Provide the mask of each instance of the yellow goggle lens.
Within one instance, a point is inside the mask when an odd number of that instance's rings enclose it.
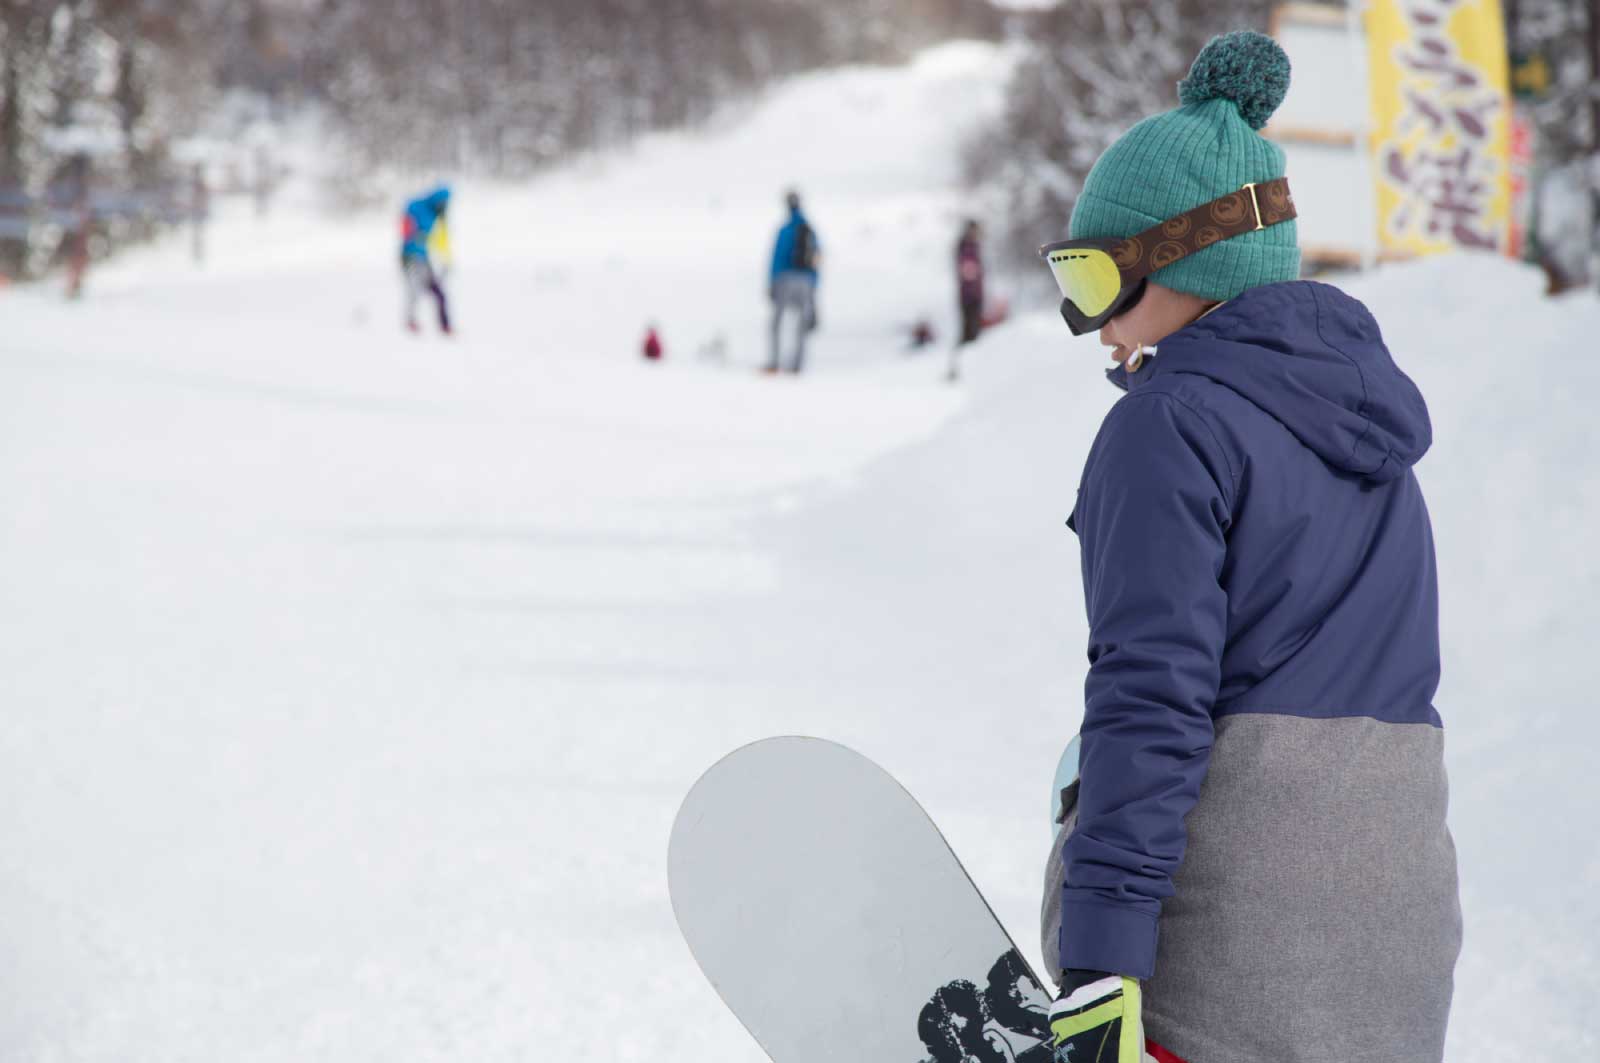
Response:
[[[1093,317],[1105,312],[1113,303],[1122,287],[1121,275],[1109,253],[1099,248],[1070,248],[1049,251],[1045,256],[1062,296],[1071,301],[1084,316]]]

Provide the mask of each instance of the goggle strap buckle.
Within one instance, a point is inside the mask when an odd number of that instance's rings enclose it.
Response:
[[[1256,190],[1257,186],[1256,182],[1251,182],[1244,185],[1243,190],[1249,191],[1256,224],[1253,231],[1259,231],[1265,229],[1266,227],[1262,220],[1261,212]]]

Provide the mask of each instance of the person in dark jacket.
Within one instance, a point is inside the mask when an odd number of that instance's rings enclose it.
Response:
[[[960,330],[956,344],[952,348],[947,378],[953,382],[959,379],[961,349],[978,338],[983,328],[984,288],[984,271],[980,246],[981,229],[977,221],[969,218],[965,224],[955,252],[955,259]]]
[[[790,215],[776,237],[769,273],[768,294],[771,305],[769,359],[764,371],[776,374],[780,369],[780,344],[785,318],[792,318],[795,338],[788,370],[797,374],[803,370],[807,335],[817,327],[816,290],[819,281],[820,247],[815,231],[804,214],[798,192],[791,191],[786,194],[786,205]]]
[[[1180,107],[1139,123],[1108,149],[1089,174],[1071,217],[1071,239],[1042,249],[1064,293],[1062,312],[1075,332],[1097,331],[1118,364],[1110,378],[1128,393],[1111,408],[1089,453],[1069,524],[1079,537],[1090,637],[1077,784],[1064,792],[1063,828],[1047,869],[1044,942],[1062,989],[1051,1019],[1059,1060],[1138,1063],[1147,1038],[1192,1063],[1439,1063],[1462,933],[1454,848],[1448,831],[1441,717],[1433,705],[1440,667],[1435,554],[1427,509],[1414,469],[1432,440],[1421,393],[1395,363],[1369,310],[1335,287],[1302,280],[1282,150],[1257,134],[1288,89],[1288,60],[1270,39],[1246,32],[1214,39],[1179,87]]]

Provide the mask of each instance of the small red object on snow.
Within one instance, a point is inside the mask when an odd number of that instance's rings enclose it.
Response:
[[[656,329],[652,327],[648,329],[644,342],[642,352],[645,358],[651,360],[660,360],[663,355],[663,346]]]

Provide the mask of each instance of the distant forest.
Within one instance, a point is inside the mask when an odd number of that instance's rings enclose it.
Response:
[[[264,199],[279,167],[260,131],[283,121],[314,114],[327,137],[323,187],[339,198],[361,197],[373,173],[400,170],[520,177],[579,151],[623,143],[645,131],[694,123],[727,101],[783,76],[846,62],[898,62],[925,45],[959,36],[998,37],[1005,19],[983,0],[0,0],[0,276],[31,276],[63,260],[96,256],[204,210],[203,162],[235,190],[248,183]]]
[[[724,100],[790,73],[847,62],[899,61],[927,43],[962,35],[996,36],[1002,17],[982,0],[435,0],[7,0],[0,8],[0,187],[37,187],[71,154],[93,144],[102,178],[107,165],[132,184],[148,182],[162,173],[171,144],[193,130],[223,93],[248,89],[281,111],[317,103],[359,156],[370,162],[517,176],[575,150],[621,142],[643,131],[696,121]]]

